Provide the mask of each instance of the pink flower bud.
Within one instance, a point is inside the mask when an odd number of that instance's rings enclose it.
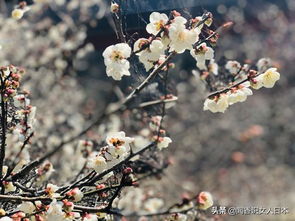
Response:
[[[124,175],[128,175],[132,173],[133,173],[133,172],[132,168],[128,167],[124,169],[123,172]]]

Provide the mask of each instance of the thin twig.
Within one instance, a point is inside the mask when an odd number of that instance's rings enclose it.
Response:
[[[1,181],[2,181],[3,177],[3,169],[5,157],[6,141],[7,120],[7,104],[6,106],[7,101],[4,101],[8,98],[5,98],[4,93],[5,95],[5,91],[6,83],[5,85],[6,80],[4,79],[3,81],[3,73],[1,70],[1,77],[0,75],[1,85],[1,130],[1,140],[0,159],[0,177]],[[2,187],[0,192],[4,193],[4,190],[2,182],[1,183]]]
[[[171,103],[177,101],[178,99],[177,97],[173,97],[173,98],[162,99],[151,101],[144,102],[138,105],[138,108],[142,108],[154,105],[165,103]]]

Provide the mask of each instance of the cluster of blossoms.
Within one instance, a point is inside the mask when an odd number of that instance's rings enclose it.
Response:
[[[195,58],[197,62],[196,65],[200,70],[207,70],[206,64],[205,66],[206,61],[210,61],[211,67],[213,73],[217,73],[217,69],[216,71],[214,70],[219,68],[213,67],[214,63],[216,65],[214,62],[214,52],[212,48],[208,46],[207,45],[206,43],[202,43],[200,46],[195,49],[190,51],[191,55]]]
[[[170,19],[166,14],[157,12],[152,12],[149,18],[150,23],[146,27],[146,31],[152,36],[149,38],[139,38],[134,44],[133,49],[133,53],[131,53],[131,47],[126,43],[121,43],[107,47],[103,54],[104,59],[107,69],[106,74],[116,80],[120,80],[125,75],[130,76],[128,59],[131,55],[135,54],[139,57],[139,61],[144,65],[146,71],[149,71],[166,60],[167,53],[175,53],[179,54],[183,53],[187,50],[191,50],[192,56],[196,58],[201,67],[205,61],[212,59],[213,51],[210,47],[206,47],[205,43],[198,45],[199,37],[202,31],[204,24],[209,27],[213,21],[210,12],[204,17],[198,17],[188,20],[175,11],[173,11]]]
[[[131,148],[130,144],[134,145],[135,138],[126,137],[124,132],[123,131],[119,132],[113,132],[109,133],[106,139],[107,146],[102,148],[101,148],[99,152],[92,152],[89,157],[88,162],[88,167],[94,169],[98,173],[100,173],[111,168],[125,159],[129,156],[136,151],[140,151],[140,149],[135,146]],[[159,137],[157,142],[158,142],[157,146],[159,150],[164,149],[162,148],[167,148],[172,141],[169,137]],[[86,141],[81,141],[84,142]],[[140,147],[143,148],[145,147]]]
[[[66,192],[66,199],[61,201],[57,200],[62,196],[58,193],[59,187],[53,184],[47,184],[45,191],[48,196],[53,200],[49,205],[45,206],[42,202],[38,201],[34,202],[34,204],[30,202],[24,202],[18,206],[18,210],[22,212],[16,214],[12,217],[23,218],[25,217],[25,214],[31,214],[37,211],[45,209],[45,212],[38,213],[35,218],[39,220],[75,220],[92,221],[96,221],[100,218],[103,218],[105,220],[112,220],[106,213],[102,213],[92,214],[87,213],[82,216],[79,212],[74,212],[74,203],[82,200],[84,195],[82,191],[78,187]],[[130,151],[130,147],[129,144],[135,140],[125,136],[125,132],[119,132],[117,133],[113,133],[108,136],[106,140],[110,153],[108,153],[102,157],[99,155],[93,156],[94,153],[90,155],[88,163],[90,168],[95,170],[98,174],[107,169],[119,162],[119,159],[123,160],[128,150]],[[160,199],[151,199],[146,202],[146,207],[147,211],[154,208],[155,212],[155,201]],[[79,145],[88,146],[92,146],[88,140],[87,142],[81,141]],[[107,187],[103,184],[98,184],[97,187],[98,190]],[[1,220],[13,220],[8,217],[4,217],[0,219]],[[107,160],[108,164],[106,164],[106,156],[108,156],[110,160]],[[105,153],[106,149],[103,149],[100,154]],[[124,173],[129,173],[128,171]],[[113,160],[112,162],[111,157]]]
[[[24,74],[24,70],[10,65],[11,66],[7,66],[1,67],[0,72],[1,70],[1,91],[3,100],[6,102],[11,98],[15,97],[17,95],[16,92],[20,85],[20,81],[23,74]],[[17,105],[21,103],[23,102],[21,100],[16,106],[21,106],[21,105]],[[25,99],[23,99],[24,101],[23,103],[26,104]]]
[[[30,10],[30,9],[27,5],[25,1],[21,1],[23,2],[20,2],[17,6],[11,13],[12,18],[16,19],[17,20],[21,19],[24,15],[24,13]]]
[[[95,188],[90,187],[82,189],[77,187],[72,188],[62,194],[60,190],[62,188],[52,183],[47,184],[45,189],[41,191],[52,201],[49,205],[41,201],[27,202],[20,203],[17,208],[19,212],[10,217],[2,217],[0,220],[12,220],[16,218],[20,219],[24,218],[29,214],[37,213],[33,217],[38,220],[72,220],[97,221],[98,219],[111,220],[111,217],[106,213],[99,213],[95,214],[76,212],[74,209],[77,202],[82,202],[87,194],[92,191],[94,192],[105,189],[108,185],[103,183],[115,176],[114,172],[105,175],[102,180],[95,184]],[[92,141],[81,140],[78,144],[78,150],[82,152],[87,159],[87,166],[90,171],[95,171],[98,175],[107,170],[114,168],[128,157],[138,153],[135,151],[140,151],[136,145],[135,138],[126,137],[125,133],[121,131],[122,132],[110,132],[107,136],[105,141],[107,146],[100,148],[99,152],[93,151],[94,145]],[[46,162],[36,170],[38,183],[42,183],[47,180],[53,171],[52,163]],[[160,206],[156,206],[158,201],[161,200],[156,198],[147,200],[144,211],[156,211],[162,207]],[[131,168],[125,168],[123,171],[124,176],[129,177],[124,179],[124,186],[135,185],[133,176],[130,176],[133,172]],[[160,149],[168,147],[169,143],[171,143],[171,139],[167,137],[160,137],[158,141],[158,148]],[[12,182],[5,182],[4,185],[7,192],[15,192],[17,189]],[[159,124],[160,116],[154,118],[158,120],[151,121],[155,124]],[[105,195],[101,195],[101,197],[108,197],[107,192]],[[159,125],[155,129],[160,129]],[[2,214],[5,215],[5,210]]]
[[[164,200],[154,195],[153,191],[147,191],[145,192],[141,189],[137,188],[128,191],[118,202],[118,208],[128,215],[138,213],[138,211],[142,211],[143,214],[155,214],[165,212],[165,204]],[[165,220],[183,221],[190,220],[194,220],[195,216],[195,209],[200,210],[206,210],[214,204],[212,195],[208,192],[203,191],[196,196],[190,197],[186,194],[183,195],[182,202],[171,206],[169,210],[171,214],[167,216]],[[144,215],[139,219],[148,220]]]
[[[198,17],[188,20],[181,16],[178,12],[174,11],[169,19],[166,14],[154,12],[149,17],[150,22],[146,27],[147,32],[152,36],[149,38],[139,38],[134,44],[133,53],[137,55],[147,71],[157,67],[157,65],[164,62],[170,52],[179,54],[189,50],[191,55],[195,58],[198,69],[203,73],[212,73],[217,76],[219,69],[218,65],[214,59],[214,50],[203,40],[198,39],[205,23],[208,28],[212,23],[212,17],[209,13],[206,18]],[[209,110],[213,112],[224,112],[231,105],[238,102],[244,102],[248,96],[253,94],[249,87],[256,89],[263,87],[271,88],[279,78],[279,74],[274,67],[262,73],[250,70],[248,73],[248,81],[232,86],[229,86],[230,89],[226,89],[219,93],[214,93],[216,96],[209,96],[204,103],[204,110]],[[132,55],[130,46],[126,43],[120,43],[120,44],[109,46],[103,53],[108,76],[112,76],[116,80],[121,80],[123,75],[130,75],[128,58]],[[241,74],[243,67],[236,61],[228,61],[224,68],[233,76]],[[218,36],[216,32],[209,30],[209,36],[210,44],[216,43]],[[224,27],[231,25],[227,24]]]
[[[204,110],[209,110],[214,113],[219,112],[224,113],[227,108],[231,105],[240,102],[246,101],[247,97],[253,94],[252,90],[249,88],[258,89],[263,87],[268,88],[272,88],[275,84],[280,78],[280,74],[278,73],[276,68],[265,68],[269,65],[268,61],[267,63],[264,62],[268,59],[260,59],[257,64],[258,71],[250,70],[244,74],[246,78],[235,84],[233,82],[233,86],[229,86],[229,87],[221,90],[216,93],[214,93],[207,98],[204,103]],[[226,64],[226,68],[232,75],[236,76],[240,74],[243,69],[240,64],[236,61],[230,61]]]
[[[14,148],[7,149],[7,153],[11,155],[17,155],[22,159],[15,165],[13,165],[13,171],[8,171],[7,166],[4,165],[2,169],[2,173],[5,174],[13,172],[17,172],[22,166],[30,161],[29,153],[25,150],[23,151],[25,145],[29,143],[29,140],[33,134],[35,125],[36,106],[30,105],[30,100],[28,97],[29,93],[25,91],[20,93],[19,89],[21,80],[25,72],[22,68],[19,68],[12,65],[0,67],[1,77],[0,75],[1,81],[1,122],[5,124],[7,128],[7,132],[4,136],[11,139],[14,141]],[[4,184],[6,192],[14,191],[14,187],[11,182],[6,182],[5,180]],[[0,133],[4,133],[3,131]]]
[[[111,168],[113,166],[126,158],[130,152],[130,145],[134,140],[133,138],[127,137],[126,137],[124,132],[122,131],[120,132],[113,132],[107,136],[106,140],[107,146],[107,147],[101,149],[99,153],[97,153],[93,152],[90,156],[88,162],[88,166],[93,169],[98,173],[100,173],[107,169]]]

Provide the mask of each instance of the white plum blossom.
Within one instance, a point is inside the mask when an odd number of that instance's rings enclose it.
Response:
[[[277,68],[270,68],[267,70],[262,74],[261,74],[255,78],[251,81],[251,87],[255,88],[253,89],[258,89],[262,87],[271,88],[275,85],[276,81],[278,81],[280,78],[280,74],[281,73],[277,72]]]
[[[124,43],[120,43],[118,44],[109,46],[103,51],[104,62],[106,66],[106,70],[107,76],[111,77],[115,80],[121,80],[123,75],[130,76],[130,74],[129,70],[130,66],[129,61],[126,59],[129,58],[131,54],[131,49],[128,44]]]
[[[224,113],[226,109],[227,109],[229,105],[229,101],[228,100],[229,96],[226,94],[222,94],[218,97],[216,97],[212,99],[208,98],[206,99],[204,103],[204,107],[203,110],[209,110],[214,113],[219,112],[220,112]]]
[[[260,76],[262,76],[262,78],[263,86],[267,88],[271,88],[275,85],[276,81],[278,81],[280,78],[280,74],[281,73],[277,72],[277,68],[270,68]]]
[[[89,167],[93,169],[98,173],[100,173],[104,171],[107,167],[107,163],[105,158],[102,156],[96,154],[94,155],[89,157],[88,164]]]
[[[78,202],[82,200],[80,199],[82,199],[84,195],[82,191],[78,188],[77,187],[68,192],[67,193],[68,196],[73,198],[75,202]]]
[[[110,11],[113,13],[118,13],[119,9],[119,5],[116,3],[112,2],[111,4]]]
[[[209,64],[208,65],[208,71],[214,74],[214,75],[218,75],[218,70],[219,66],[218,65],[215,61],[215,59],[211,59]]]
[[[93,214],[87,214],[83,217],[83,221],[97,221],[98,220],[97,215]]]
[[[62,204],[61,202],[57,202],[55,198],[49,205],[48,210],[46,212],[46,220],[49,221],[61,221],[65,220],[65,214],[62,210]]]
[[[156,198],[150,198],[149,200],[148,198],[144,204],[144,209],[149,212],[151,213],[155,213],[155,212],[159,211],[160,208],[164,205],[164,201],[162,199]]]
[[[58,186],[50,183],[48,184],[47,185],[45,190],[46,192],[49,196],[49,197],[54,198],[58,197],[59,195],[59,194],[55,192],[58,190]]]
[[[22,202],[18,207],[19,210],[25,213],[30,214],[34,212],[36,208],[34,204],[31,202]]]
[[[17,107],[24,107],[29,105],[30,104],[30,100],[25,97],[25,95],[21,94],[19,95],[17,95],[13,97],[14,102],[14,106]]]
[[[149,40],[144,38],[141,38],[137,40],[134,45],[134,50],[135,52],[141,50],[141,51],[136,53],[139,57],[140,62],[144,64],[146,71],[148,71],[152,68],[154,67],[154,63],[158,61],[160,57],[164,52],[165,48],[162,42],[162,41],[157,39],[152,41],[148,47],[144,49],[140,49],[143,47],[145,47],[146,44],[149,44]]]
[[[127,137],[125,136],[125,132],[121,131],[122,132],[113,132],[109,133],[106,139],[106,141],[109,146],[109,151],[114,158],[120,158],[125,156],[130,150],[130,143],[134,141],[134,139],[129,137]]]
[[[252,88],[257,90],[263,87],[263,83],[261,75],[260,75],[256,77],[252,79],[251,78],[250,84]]]
[[[196,59],[197,63],[197,67],[201,70],[206,70],[206,60],[210,60],[214,58],[214,52],[212,48],[207,46],[206,43],[201,43],[196,49],[192,49],[190,52],[192,56]]]
[[[1,218],[0,217],[0,221],[13,221],[13,219],[9,218],[11,217],[5,216]]]
[[[153,116],[151,119],[151,121],[149,125],[150,129],[154,131],[158,131],[162,120],[162,116],[156,115],[158,116]]]
[[[23,17],[25,12],[29,11],[30,9],[29,7],[25,6],[26,7],[19,8],[15,8],[11,13],[12,18],[18,20],[22,18]]]
[[[154,60],[155,60],[159,59],[160,55],[165,52],[163,51],[166,49],[163,44],[161,40],[157,40],[157,39],[153,41],[149,47],[149,49],[151,53],[151,59]]]
[[[36,172],[38,175],[38,183],[44,182],[44,181],[48,179],[55,170],[54,170],[53,166],[50,162],[46,161],[48,162],[45,162],[42,166],[37,169],[36,168]]]
[[[61,201],[63,202],[63,209],[67,212],[72,212],[74,208],[74,203],[70,201],[66,200]]]
[[[149,56],[151,60],[157,60],[161,54],[162,53],[164,52],[164,46],[160,39],[155,39],[150,43],[149,47],[145,49],[140,52],[136,53],[140,56],[145,53],[149,52],[150,55]],[[136,51],[140,49],[145,45],[143,44],[148,44],[149,42],[149,40],[144,38],[141,38],[137,40],[134,45],[134,51]]]
[[[160,150],[164,149],[162,148],[167,148],[172,141],[171,138],[167,137],[159,137],[158,139],[157,148]]]
[[[24,14],[24,10],[20,9],[14,9],[11,14],[12,18],[13,18],[17,20],[21,19],[22,18]]]
[[[202,192],[198,194],[197,201],[197,205],[198,209],[205,210],[206,210],[212,206],[213,206],[213,198],[211,194],[212,193],[206,192]]]
[[[116,146],[111,146],[109,150],[110,153],[113,158],[116,158],[121,159],[125,157],[128,152],[126,148],[127,147],[123,145],[120,145]]]
[[[157,35],[158,33],[164,26],[168,21],[168,16],[166,14],[157,12],[154,12],[150,14],[149,20],[150,22],[146,27],[147,32],[154,35]]]
[[[30,110],[29,115],[27,117],[27,124],[31,131],[32,129],[33,131],[34,125],[35,127],[36,117],[35,119],[36,115],[36,110],[38,109],[34,106],[31,106],[29,110]]]
[[[228,100],[230,105],[231,105],[238,102],[242,102],[246,101],[247,97],[253,94],[252,90],[247,87],[248,86],[240,85],[238,89],[234,89],[231,91],[230,91]]]
[[[5,193],[12,192],[16,190],[16,188],[12,182],[4,181],[3,180],[3,184],[5,189]]]
[[[106,70],[107,76],[112,77],[113,79],[118,81],[122,79],[123,76],[129,76],[131,75],[129,71],[130,65],[128,61],[125,61],[125,64],[119,65],[111,65],[106,67]]]
[[[182,53],[186,50],[191,50],[193,46],[194,43],[198,41],[199,36],[200,32],[199,29],[186,29],[185,24],[187,21],[186,19],[180,16],[177,16],[172,23],[169,28],[169,37],[171,41],[170,44],[170,51],[174,51],[178,53]]]
[[[236,75],[239,71],[241,68],[241,64],[239,62],[235,61],[228,61],[225,66],[225,67],[231,74]]]

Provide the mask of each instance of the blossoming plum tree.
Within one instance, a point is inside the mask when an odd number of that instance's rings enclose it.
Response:
[[[251,88],[258,89],[262,87],[271,88],[280,77],[275,67],[271,67],[267,59],[258,60],[256,70],[249,64],[241,64],[237,61],[228,61],[223,68],[214,61],[214,48],[221,32],[232,24],[227,23],[216,30],[210,30],[214,17],[208,12],[196,17],[185,17],[176,11],[172,11],[169,16],[163,13],[155,12],[151,13],[146,28],[149,38],[127,39],[122,27],[120,5],[112,1],[111,8],[118,37],[121,42],[107,47],[103,53],[107,76],[117,81],[134,76],[134,65],[144,66],[146,77],[124,97],[117,102],[109,104],[101,114],[91,121],[89,125],[76,133],[71,133],[56,140],[46,143],[53,146],[47,151],[35,159],[29,155],[35,156],[29,148],[38,145],[38,121],[34,101],[30,101],[28,92],[21,89],[21,80],[25,74],[24,69],[9,65],[0,68],[1,117],[0,182],[0,220],[82,220],[86,221],[103,220],[116,220],[116,218],[140,218],[145,221],[154,216],[164,220],[191,220],[206,219],[202,213],[213,205],[212,195],[206,191],[190,196],[183,197],[182,202],[167,206],[161,198],[144,193],[138,186],[146,179],[162,173],[170,163],[162,159],[156,167],[144,159],[151,158],[159,159],[156,155],[169,146],[173,139],[169,137],[164,125],[166,111],[177,99],[176,95],[168,94],[169,73],[174,66],[172,59],[188,50],[196,63],[197,72],[208,87],[209,94],[204,103],[204,109],[213,112],[225,112],[230,105],[245,101],[249,95],[253,94]],[[139,112],[144,124],[135,136],[118,129],[108,129],[105,122],[123,114],[132,115],[133,111],[156,105],[161,108],[159,114],[151,113],[148,117],[143,113]],[[54,168],[51,159],[62,150],[69,150],[65,153],[73,162],[63,162],[65,167],[79,166],[68,174],[64,174],[60,167]],[[157,80],[165,92],[157,94],[157,99],[142,102],[141,95]],[[12,19],[21,20],[29,8],[25,2],[21,2],[11,13]],[[53,63],[64,71],[67,65],[62,59],[56,59]],[[67,178],[65,182],[61,183],[51,177],[54,172]],[[87,133],[96,127],[102,133],[97,136],[88,136]],[[48,4],[48,1],[35,1],[35,4]],[[75,51],[75,47],[70,45],[71,51]],[[132,64],[137,58],[140,63]],[[68,4],[60,0],[58,4]],[[74,152],[72,145],[76,142]],[[79,7],[72,3],[71,7]],[[59,34],[54,32],[55,37]]]

